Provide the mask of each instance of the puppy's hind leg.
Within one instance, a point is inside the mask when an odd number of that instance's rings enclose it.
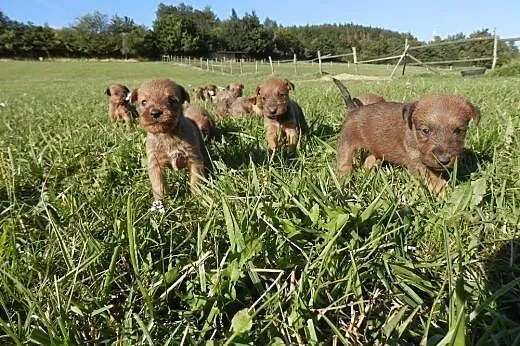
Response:
[[[122,115],[122,118],[128,129],[132,129],[133,125],[133,120],[129,113],[128,112],[124,112]]]
[[[337,149],[336,166],[336,173],[340,178],[347,174],[349,174],[352,170],[354,150],[356,149],[353,144],[349,142],[342,132],[339,141]]]

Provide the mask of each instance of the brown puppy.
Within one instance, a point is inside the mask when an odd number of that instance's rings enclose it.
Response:
[[[269,79],[256,89],[255,93],[256,97],[254,101],[258,108],[262,112],[264,119],[264,125],[269,149],[275,151],[280,145],[280,138],[278,138],[278,129],[280,129],[282,137],[285,137],[289,151],[295,151],[299,139],[299,135],[308,132],[308,126],[300,106],[294,101],[289,98],[289,91],[294,90],[294,84],[286,79]]]
[[[133,125],[133,117],[137,117],[137,112],[134,106],[129,103],[128,97],[129,93],[129,89],[125,86],[120,84],[112,84],[105,90],[105,94],[109,96],[109,104],[108,113],[113,122],[124,122],[130,129]]]
[[[197,86],[192,89],[194,95],[194,99],[197,100],[203,101],[207,99],[206,96],[205,87]]]
[[[223,117],[229,114],[231,106],[236,99],[242,96],[243,92],[244,85],[240,83],[230,83],[226,88],[226,89],[216,95],[216,116]]]
[[[368,93],[369,94],[364,94],[357,97],[352,100],[360,106],[372,104],[380,102],[384,102],[386,100],[381,96],[376,94]]]
[[[201,133],[202,137],[204,141],[208,141],[214,136],[215,132],[215,128],[214,128],[210,113],[203,107],[199,105],[188,105],[184,107],[184,116],[194,121]]]
[[[381,102],[360,107],[353,105],[349,109],[348,116],[342,126],[337,148],[337,175],[342,176],[351,172],[354,152],[359,149],[366,149],[369,154],[364,165],[371,168],[379,159],[392,163],[402,165],[416,175],[423,179],[432,194],[438,197],[443,195],[447,183],[439,174],[447,168],[453,168],[456,159],[462,155],[465,134],[470,120],[478,123],[480,116],[479,111],[463,97],[452,95],[427,95],[412,103]],[[346,104],[353,101],[344,99]]]
[[[192,120],[184,117],[182,105],[185,101],[189,102],[189,95],[183,87],[168,79],[154,80],[144,82],[140,87],[132,92],[131,98],[132,102],[138,102],[140,117],[140,123],[146,133],[146,149],[148,164],[148,172],[154,197],[153,210],[163,211],[161,199],[165,196],[167,188],[163,173],[165,169],[185,169],[189,171],[190,177],[189,185],[193,194],[197,191],[197,185],[204,169],[204,157],[205,147],[198,129]]]
[[[242,96],[243,94],[244,85],[240,83],[232,83],[228,85],[227,85],[226,89],[228,92],[229,97],[235,99]]]
[[[217,94],[217,89],[216,85],[210,84],[204,87],[204,89],[205,99],[208,100],[214,101]]]
[[[254,104],[255,102],[256,96],[246,97],[242,96],[234,100],[229,107],[229,114],[234,117],[238,117],[250,115],[252,113],[258,112],[258,107]]]
[[[384,102],[386,100],[381,96],[374,94],[370,93],[361,95],[355,98],[351,97],[350,93],[344,84],[343,84],[338,80],[332,77],[332,80],[339,90],[347,108],[348,109],[357,108],[362,106],[376,103],[380,102]]]

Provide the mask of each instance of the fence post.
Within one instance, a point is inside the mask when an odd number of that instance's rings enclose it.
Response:
[[[271,56],[269,56],[269,61],[271,70],[271,74],[274,75],[274,69]]]
[[[358,72],[358,68],[357,55],[357,51],[356,47],[353,46],[352,48],[353,56],[353,61],[355,68],[356,73]]]
[[[406,38],[405,41],[405,47],[403,52],[400,58],[391,73],[390,78],[392,78],[398,67],[401,62],[406,58],[407,52],[409,48],[408,42],[408,38]]]
[[[296,75],[297,73],[297,57],[295,53],[293,58],[294,66],[294,71]]]
[[[258,72],[258,62],[256,59],[255,64],[255,74],[259,73]]]
[[[201,56],[200,61],[200,68],[203,69],[203,59]]]
[[[320,77],[322,74],[322,65],[321,54],[319,50],[318,49],[317,55],[318,53],[318,66]]]
[[[230,58],[229,62],[230,68],[230,73],[232,76],[233,72],[232,61]]]
[[[493,53],[492,70],[494,70],[495,69],[498,57],[497,55],[498,45],[498,34],[497,36],[495,31],[494,33],[494,38]]]
[[[208,72],[210,70],[209,65],[209,59],[206,59],[206,66]]]

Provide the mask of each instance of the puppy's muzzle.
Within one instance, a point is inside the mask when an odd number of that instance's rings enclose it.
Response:
[[[157,119],[161,116],[163,112],[159,109],[152,109],[150,112],[150,116],[151,114],[152,118]]]

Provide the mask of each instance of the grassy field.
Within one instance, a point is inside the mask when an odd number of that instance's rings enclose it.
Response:
[[[164,215],[149,212],[152,197],[144,162],[144,132],[138,127],[131,131],[109,123],[105,88],[114,81],[134,87],[147,78],[169,77],[186,86],[212,82],[221,86],[231,81],[243,81],[248,95],[266,76],[230,76],[162,63],[0,62],[0,237],[0,344],[67,344],[98,343],[178,345],[183,344],[317,344],[462,345],[520,345],[520,79],[509,77],[407,76],[391,81],[347,81],[353,95],[371,91],[396,101],[411,100],[429,92],[462,93],[479,106],[483,117],[478,127],[471,123],[466,142],[468,157],[452,177],[446,198],[437,202],[420,183],[401,167],[385,166],[371,172],[359,169],[341,182],[334,176],[335,144],[345,109],[334,84],[285,71],[281,76],[291,78],[297,87],[291,96],[299,102],[313,128],[294,157],[279,152],[269,162],[264,141],[262,121],[258,118],[217,121],[222,137],[208,146],[215,168],[197,197],[190,196],[184,175],[172,172],[168,177],[171,188]]]

